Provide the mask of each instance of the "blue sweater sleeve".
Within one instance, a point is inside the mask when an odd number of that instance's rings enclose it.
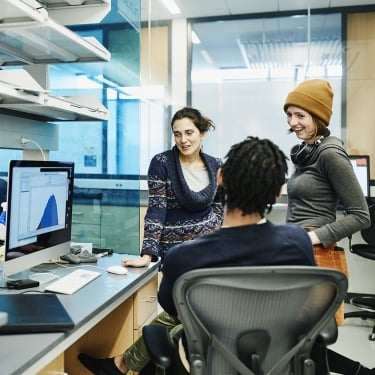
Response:
[[[148,188],[149,192],[148,205],[145,217],[144,230],[144,237],[142,246],[141,255],[147,254],[152,256],[153,260],[156,260],[159,255],[159,244],[161,235],[167,212],[167,187],[168,179],[164,164],[158,159],[161,156],[155,156],[151,161],[148,173]]]

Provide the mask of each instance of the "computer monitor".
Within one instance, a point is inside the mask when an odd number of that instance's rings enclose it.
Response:
[[[70,250],[74,175],[74,162],[19,160],[11,160],[9,164],[7,206],[5,251],[4,276],[12,275],[57,258],[63,254],[67,254]]]
[[[369,155],[349,155],[350,160],[352,164],[356,175],[365,197],[368,198],[370,197],[370,160]]]

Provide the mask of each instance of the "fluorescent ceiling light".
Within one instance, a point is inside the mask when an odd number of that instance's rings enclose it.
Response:
[[[172,15],[179,14],[181,13],[181,11],[177,5],[174,0],[162,0],[162,2],[164,5]]]
[[[198,36],[195,32],[196,31],[192,31],[191,38],[192,38],[191,40],[193,44],[201,44],[201,42]]]

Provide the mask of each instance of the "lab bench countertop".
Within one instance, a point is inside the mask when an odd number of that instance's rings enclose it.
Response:
[[[116,254],[99,258],[97,264],[84,263],[62,267],[55,264],[44,264],[37,267],[46,271],[54,272],[61,277],[78,268],[100,271],[101,275],[72,295],[57,294],[59,299],[75,323],[75,327],[66,333],[48,333],[0,335],[0,371],[1,375],[33,375],[49,363],[58,355],[62,353],[87,332],[117,307],[132,296],[140,288],[156,275],[158,271],[158,263],[151,263],[147,268],[134,268],[128,267],[127,275],[117,275],[106,272],[108,266],[121,264],[121,259],[125,257],[133,257],[135,255]],[[1,293],[34,293],[44,292],[47,282],[36,288],[15,291],[11,290],[6,290]]]

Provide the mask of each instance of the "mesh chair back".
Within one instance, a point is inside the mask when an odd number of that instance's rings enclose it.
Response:
[[[344,298],[347,287],[347,280],[344,274],[336,270],[316,267],[238,267],[202,269],[191,271],[181,276],[174,286],[174,297],[179,316],[184,326],[187,342],[191,374],[288,374],[292,366],[295,374],[302,374],[301,359],[308,357],[315,338],[332,317]],[[248,370],[251,365],[254,371]]]

